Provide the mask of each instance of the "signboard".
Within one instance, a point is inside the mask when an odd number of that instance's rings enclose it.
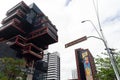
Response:
[[[65,43],[65,48],[69,47],[78,43],[83,41],[87,40],[87,37],[85,36],[83,37],[73,41],[66,44]]]
[[[86,80],[93,80],[91,68],[89,60],[87,51],[86,51],[82,53],[82,56],[84,67],[85,72]]]

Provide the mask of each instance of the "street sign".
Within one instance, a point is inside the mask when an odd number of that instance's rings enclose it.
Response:
[[[87,40],[87,37],[85,36],[83,37],[73,41],[66,44],[65,43],[65,48],[67,48],[80,42]]]

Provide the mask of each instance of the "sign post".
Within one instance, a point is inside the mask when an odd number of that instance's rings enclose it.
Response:
[[[66,44],[65,43],[65,48],[67,48],[80,42],[87,40],[87,37],[85,35],[84,37],[77,39],[73,41]]]

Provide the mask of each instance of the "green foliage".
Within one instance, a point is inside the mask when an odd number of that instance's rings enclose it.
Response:
[[[109,57],[107,53],[102,53],[103,55],[103,59],[101,56],[97,56],[99,57],[95,59],[95,61],[97,69],[97,76],[99,79],[100,80],[115,80],[116,76],[115,78],[115,74],[114,71],[111,65],[111,63]],[[119,70],[117,71],[120,71],[120,62],[119,64],[120,60],[120,52],[118,52],[114,54],[114,58],[116,63]]]
[[[18,77],[24,77],[25,76],[24,72],[21,71],[21,68],[24,67],[25,63],[25,61],[21,59],[5,58],[0,58],[0,64],[1,62],[0,67],[1,68],[0,75],[0,80],[15,80],[17,76]]]

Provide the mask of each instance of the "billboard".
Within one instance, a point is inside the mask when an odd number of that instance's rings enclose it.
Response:
[[[93,80],[93,78],[91,68],[89,60],[88,53],[87,51],[86,51],[82,53],[82,56],[84,68],[85,72],[86,80]]]

